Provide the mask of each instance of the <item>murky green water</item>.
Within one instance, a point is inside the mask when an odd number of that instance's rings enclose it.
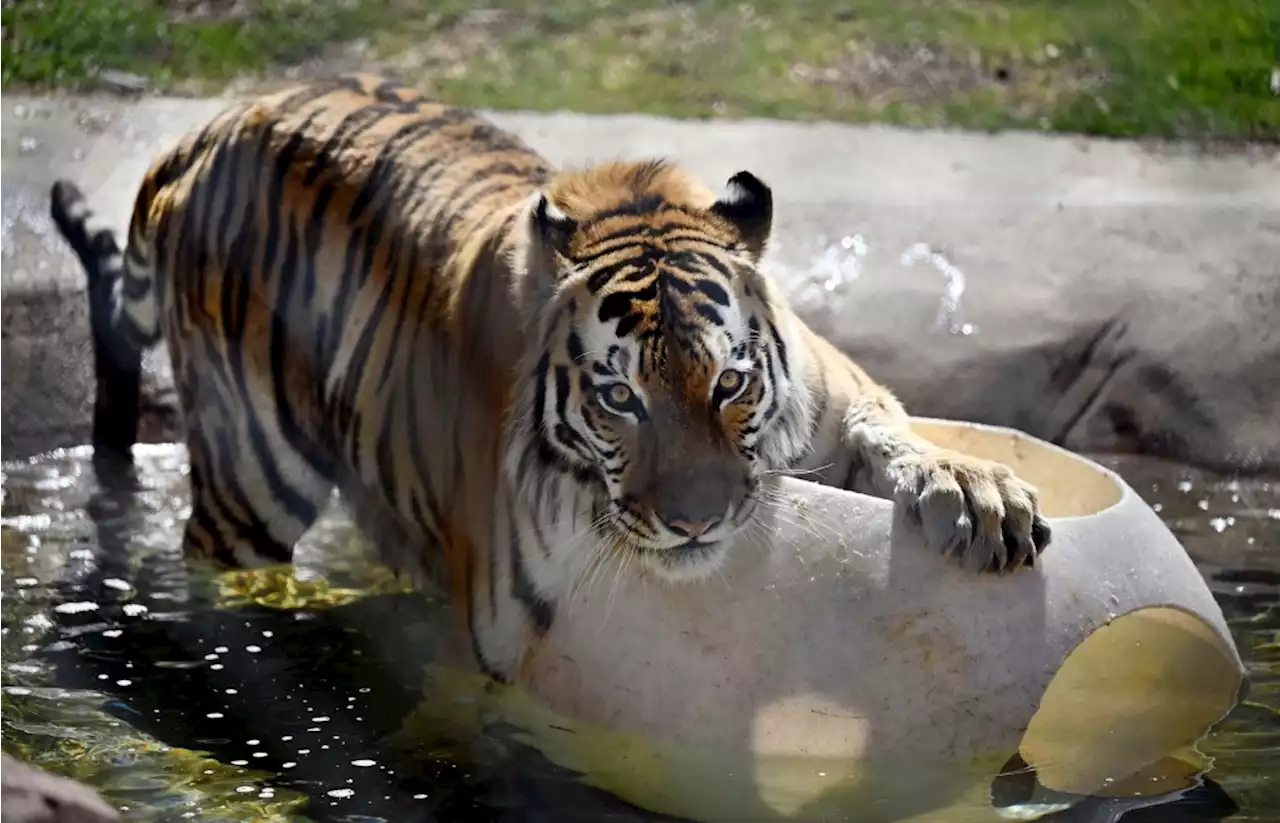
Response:
[[[218,585],[189,577],[177,551],[185,505],[184,454],[178,447],[141,447],[136,491],[99,493],[85,451],[64,452],[3,468],[3,746],[6,752],[98,786],[132,820],[502,821],[657,820],[576,782],[496,727],[462,747],[440,742],[407,749],[390,741],[421,696],[422,671],[443,619],[444,604],[398,590],[387,577],[361,563],[358,544],[342,520],[327,517],[300,548],[296,578],[248,576]],[[1155,506],[1191,552],[1223,607],[1254,682],[1250,698],[1200,748],[1215,760],[1205,786],[1165,805],[1123,812],[1113,803],[1084,804],[1045,820],[1141,823],[1218,820],[1280,821],[1280,481],[1235,481],[1152,460],[1106,460]]]

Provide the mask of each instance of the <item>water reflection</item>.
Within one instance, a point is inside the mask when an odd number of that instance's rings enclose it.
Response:
[[[177,549],[185,508],[183,452],[173,447],[140,447],[139,471],[98,489],[85,451],[68,451],[4,468],[3,525],[4,750],[98,787],[133,820],[557,820],[660,820],[582,785],[519,741],[516,729],[495,721],[477,739],[424,741],[408,747],[393,737],[421,699],[423,680],[445,624],[444,603],[406,591],[381,570],[363,562],[359,543],[342,517],[330,512],[298,549],[298,570],[204,578],[181,561]],[[1147,800],[1058,798],[1019,778],[996,781],[993,820],[1040,818],[1058,823],[1163,821],[1262,820],[1280,805],[1280,557],[1279,487],[1266,481],[1236,482],[1153,461],[1112,460],[1182,538],[1220,598],[1255,683],[1250,697],[1201,748],[1215,760],[1211,779],[1154,807]]]

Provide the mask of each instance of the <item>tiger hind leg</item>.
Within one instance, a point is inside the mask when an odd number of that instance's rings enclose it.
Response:
[[[190,560],[211,562],[221,568],[258,568],[272,564],[292,562],[294,546],[322,514],[334,487],[330,479],[302,463],[301,458],[279,442],[265,452],[253,447],[253,440],[223,421],[211,420],[212,415],[200,415],[200,424],[188,428],[187,449],[191,470],[188,477],[192,508],[183,532],[183,552]]]
[[[179,380],[179,394],[184,401],[190,471],[191,512],[185,528],[182,548],[189,559],[211,561],[222,568],[251,568],[291,562],[294,546],[324,511],[335,484],[329,471],[308,461],[283,437],[272,402],[256,408],[239,405],[231,408],[211,391],[183,391],[192,381]]]

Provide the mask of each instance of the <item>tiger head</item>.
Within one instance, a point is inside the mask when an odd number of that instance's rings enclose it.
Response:
[[[521,399],[524,442],[510,453],[509,477],[544,506],[558,483],[591,490],[595,530],[614,548],[633,552],[659,577],[672,581],[702,578],[721,563],[730,537],[744,529],[768,494],[769,469],[788,464],[806,445],[809,428],[800,354],[784,309],[758,266],[772,227],[772,192],[747,171],[734,175],[718,198],[676,167],[656,162],[611,164],[561,174],[527,204],[522,263],[526,303],[536,306],[528,384]]]

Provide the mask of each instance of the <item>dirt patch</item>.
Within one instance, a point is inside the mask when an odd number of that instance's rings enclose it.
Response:
[[[1056,59],[1053,50],[1031,58],[993,59],[976,49],[959,49],[936,43],[914,43],[890,45],[861,41],[847,44],[845,56],[825,66],[793,64],[790,75],[795,81],[835,91],[839,97],[854,98],[875,111],[894,105],[914,107],[943,106],[980,95],[999,100],[1013,117],[1026,118],[1049,109],[1056,100],[1103,86],[1103,74],[1079,63]]]

